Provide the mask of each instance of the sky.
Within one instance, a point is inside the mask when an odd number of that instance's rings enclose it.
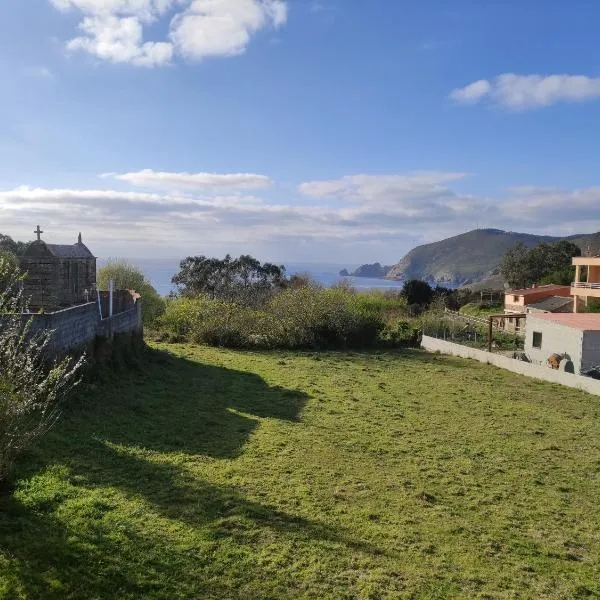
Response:
[[[157,258],[250,253],[262,260],[351,264],[379,261],[391,265],[414,246],[480,227],[559,235],[600,231],[600,40],[600,2],[442,0],[2,0],[0,8],[0,232],[28,241],[39,223],[49,243],[74,243],[78,232],[96,255]]]

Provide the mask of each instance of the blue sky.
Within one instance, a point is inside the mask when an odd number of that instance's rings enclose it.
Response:
[[[7,0],[0,5],[0,157],[0,230],[26,240],[39,221],[53,243],[74,239],[79,229],[97,255],[171,257],[191,254],[251,253],[269,260],[335,262],[396,261],[414,245],[482,226],[559,235],[600,230],[600,178],[596,164],[600,135],[600,69],[597,65],[600,5],[559,1],[529,2],[338,0]]]

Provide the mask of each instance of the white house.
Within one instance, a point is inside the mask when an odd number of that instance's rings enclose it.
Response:
[[[533,363],[546,365],[552,355],[563,355],[571,361],[573,372],[578,374],[600,364],[600,314],[586,313],[532,313],[527,316],[526,329],[525,352]]]

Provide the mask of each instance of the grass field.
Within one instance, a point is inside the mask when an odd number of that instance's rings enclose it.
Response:
[[[600,397],[527,379],[475,362],[412,351],[401,353],[250,353],[180,345],[154,346],[143,372],[122,373],[114,383],[82,391],[80,399],[66,411],[58,427],[19,465],[14,492],[0,498],[0,599],[125,599],[449,598],[600,598]]]

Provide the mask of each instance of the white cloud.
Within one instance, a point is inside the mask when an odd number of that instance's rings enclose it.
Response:
[[[65,11],[72,9],[76,9],[88,15],[97,15],[108,16],[112,15],[129,16],[134,16],[145,22],[152,22],[167,12],[176,4],[181,4],[183,0],[50,0],[50,3],[55,6],[58,10]]]
[[[600,186],[571,190],[561,190],[549,187],[521,186],[515,189],[515,197],[508,197],[502,206],[502,212],[505,217],[511,216],[529,226],[541,224],[545,226],[559,226],[570,223],[582,223],[586,229],[592,226],[595,230],[600,229],[600,216],[598,210],[600,203]]]
[[[432,196],[445,195],[442,185],[465,178],[467,174],[463,173],[433,172],[420,172],[407,175],[369,175],[363,174],[347,176],[340,179],[304,182],[298,188],[301,194],[315,198],[324,197],[335,197],[341,199],[370,204],[395,203],[400,203],[409,199],[421,199],[425,196]]]
[[[497,76],[493,81],[480,80],[470,84],[463,88],[457,88],[450,93],[450,97],[454,100],[461,103],[476,103],[487,97],[493,102],[513,110],[521,110],[548,106],[560,102],[580,102],[600,98],[600,78],[595,78],[582,75],[570,75],[562,74],[545,76],[536,74],[530,75],[519,75],[508,73]]]
[[[197,173],[175,172],[158,172],[151,169],[145,169],[140,171],[120,174],[111,173],[102,175],[102,177],[109,177],[141,187],[155,187],[163,189],[177,189],[181,188],[202,189],[208,188],[253,189],[265,188],[272,184],[272,180],[264,175],[247,173],[220,174],[201,172]]]
[[[139,66],[151,67],[170,63],[173,53],[172,44],[165,42],[142,42],[143,32],[141,21],[135,17],[117,17],[109,15],[87,17],[80,23],[80,28],[86,35],[72,39],[67,45],[68,50],[84,50],[102,59],[117,63],[129,63]]]
[[[465,103],[476,103],[488,94],[489,94],[492,88],[491,84],[486,80],[480,80],[470,84],[463,88],[453,90],[450,95],[455,101]]]
[[[175,53],[188,59],[199,60],[208,57],[239,55],[245,51],[253,35],[268,26],[278,28],[285,24],[287,17],[287,3],[283,0],[49,0],[60,11],[77,10],[84,15],[78,26],[83,34],[67,42],[67,49],[87,52],[101,59],[116,63],[125,63],[149,67],[170,64]],[[171,21],[168,39],[157,41],[144,41],[144,27],[157,21],[167,15],[171,11],[176,11]]]
[[[287,18],[287,5],[282,0],[194,0],[188,9],[174,18],[172,22],[170,36],[178,53],[190,59],[198,60],[212,56],[232,56],[243,53],[246,49],[252,35],[269,24],[276,28],[283,25]]]
[[[495,198],[465,194],[451,187],[465,176],[461,173],[422,172],[408,175],[351,175],[335,180],[306,182],[298,187],[305,195],[302,201],[276,200],[277,188],[269,191],[269,200],[235,192],[235,179],[212,179],[201,174],[200,181],[192,180],[187,193],[169,191],[161,193],[107,189],[59,189],[24,186],[0,192],[0,213],[1,231],[17,238],[30,239],[35,224],[40,223],[50,239],[61,240],[63,231],[85,231],[85,239],[93,240],[99,254],[114,254],[117,247],[131,255],[173,256],[198,251],[205,253],[246,252],[258,254],[260,248],[269,247],[270,259],[289,248],[288,255],[300,260],[315,256],[314,248],[320,248],[321,261],[359,262],[397,259],[413,245],[446,237],[480,226],[557,235],[600,230],[600,186],[571,191],[520,185]],[[365,255],[365,247],[377,248],[377,254]],[[176,185],[181,189],[187,187],[177,180]],[[233,193],[219,192],[233,187]]]

